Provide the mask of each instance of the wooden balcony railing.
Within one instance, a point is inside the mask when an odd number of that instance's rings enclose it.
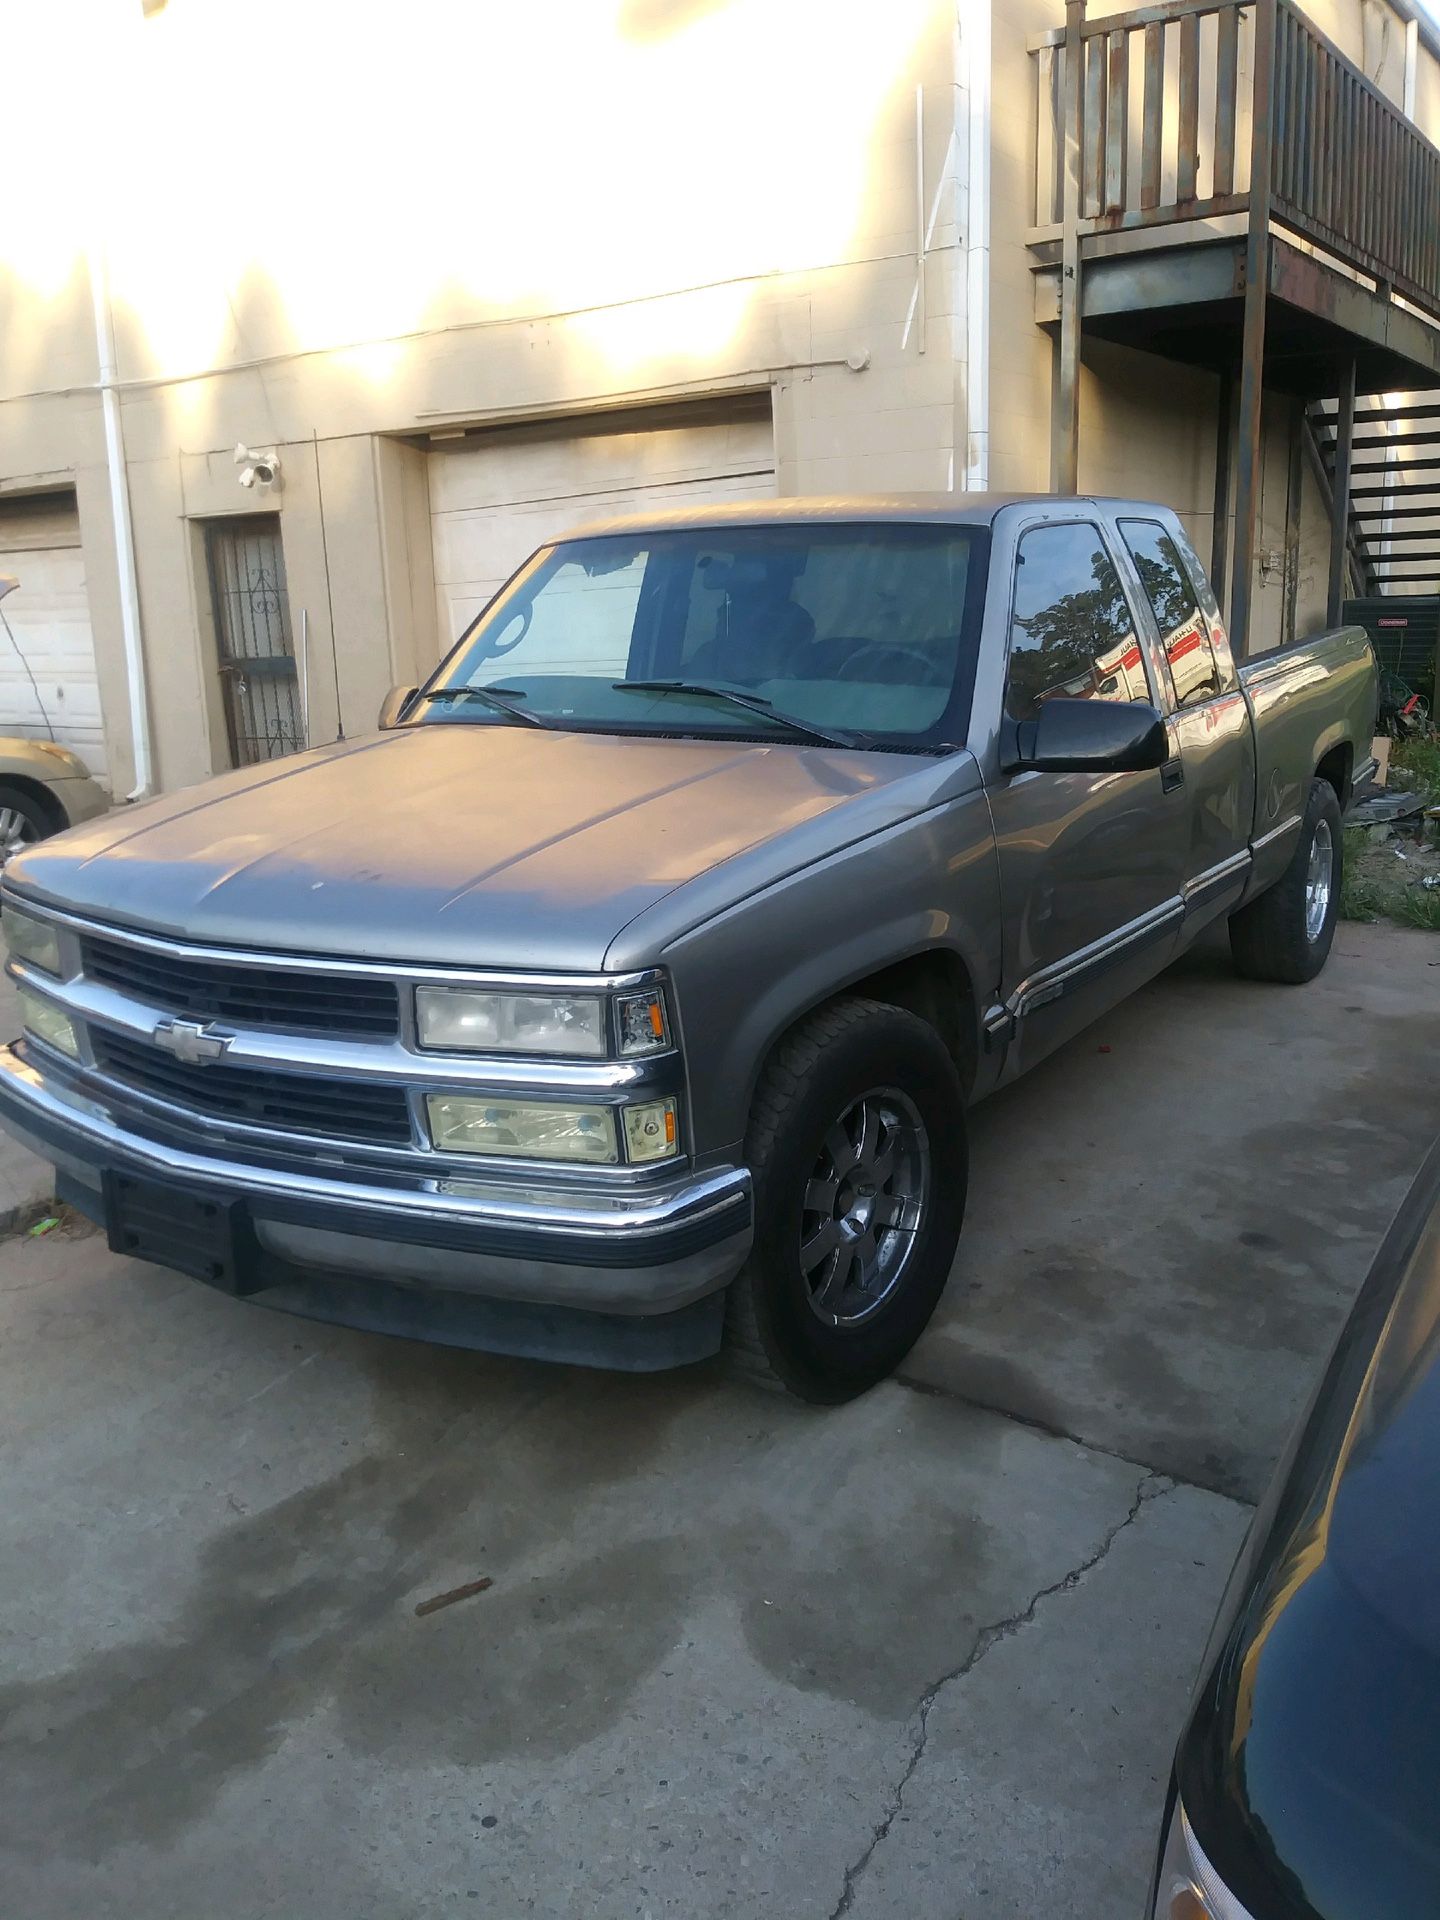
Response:
[[[1271,133],[1271,203],[1275,216],[1349,264],[1393,288],[1429,314],[1440,317],[1440,151],[1293,6],[1284,0],[1278,8]]]
[[[1071,4],[1072,25],[1033,37],[1031,45],[1037,93],[1036,241],[1061,238],[1065,228],[1067,173],[1074,154],[1078,237],[1249,213],[1251,179],[1269,176],[1269,217],[1440,320],[1440,150],[1288,0],[1263,8],[1248,0],[1168,0],[1089,20],[1082,4]],[[1257,19],[1273,22],[1270,48],[1256,48]],[[1268,99],[1256,97],[1253,81],[1269,72]],[[1068,64],[1078,53],[1078,83]]]

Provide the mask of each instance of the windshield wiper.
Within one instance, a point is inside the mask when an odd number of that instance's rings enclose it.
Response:
[[[627,679],[612,683],[614,690],[639,693],[697,695],[725,701],[743,710],[757,714],[792,732],[831,746],[854,747],[864,743],[862,738],[835,730],[829,730],[775,708],[772,702],[760,694],[736,689],[720,683],[698,680],[670,679]]]
[[[549,728],[552,723],[515,705],[514,701],[525,698],[523,690],[502,686],[479,687],[447,687],[432,689],[424,692],[419,696],[428,702],[445,698],[470,698],[479,700],[496,710],[507,714],[522,723],[541,728]]]

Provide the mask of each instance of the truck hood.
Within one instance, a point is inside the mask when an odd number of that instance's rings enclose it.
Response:
[[[205,943],[411,962],[549,970],[598,970],[620,930],[664,896],[764,842],[772,849],[766,872],[788,870],[782,843],[795,836],[794,866],[814,857],[817,822],[829,847],[845,845],[913,810],[893,789],[930,763],[902,755],[815,747],[576,734],[488,724],[424,726],[320,749],[108,815],[32,848],[7,868],[6,883],[46,903],[112,923]],[[754,882],[736,873],[735,898]]]

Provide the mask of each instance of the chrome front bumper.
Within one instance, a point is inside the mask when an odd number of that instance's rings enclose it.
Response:
[[[389,1323],[362,1310],[367,1286],[414,1290],[607,1316],[665,1316],[693,1306],[724,1287],[745,1261],[752,1235],[750,1179],[744,1168],[725,1167],[643,1187],[483,1181],[470,1175],[383,1185],[315,1170],[250,1163],[211,1151],[184,1151],[136,1133],[105,1101],[22,1059],[13,1047],[0,1047],[0,1124],[58,1169],[66,1195],[100,1219],[105,1174],[126,1173],[212,1197],[244,1202],[260,1247],[278,1263],[277,1295],[299,1275],[347,1275],[349,1309],[325,1313],[315,1306],[277,1297],[269,1303],[372,1326]],[[535,1348],[477,1336],[462,1343],[528,1351]],[[397,1326],[443,1340],[443,1328]]]

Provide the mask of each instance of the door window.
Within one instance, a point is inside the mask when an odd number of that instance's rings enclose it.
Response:
[[[1153,698],[1130,604],[1098,528],[1091,523],[1073,522],[1032,528],[1020,538],[1011,631],[1007,711],[1017,721],[1031,718],[1045,700],[1058,696],[1107,699],[1126,703],[1147,702]]]
[[[1221,694],[1222,682],[1206,621],[1180,556],[1172,540],[1158,523],[1124,519],[1119,526],[1155,617],[1171,676],[1178,708],[1200,704]]]
[[[239,768],[299,750],[304,744],[286,576],[277,515],[220,521],[206,530],[219,669],[232,761]]]

